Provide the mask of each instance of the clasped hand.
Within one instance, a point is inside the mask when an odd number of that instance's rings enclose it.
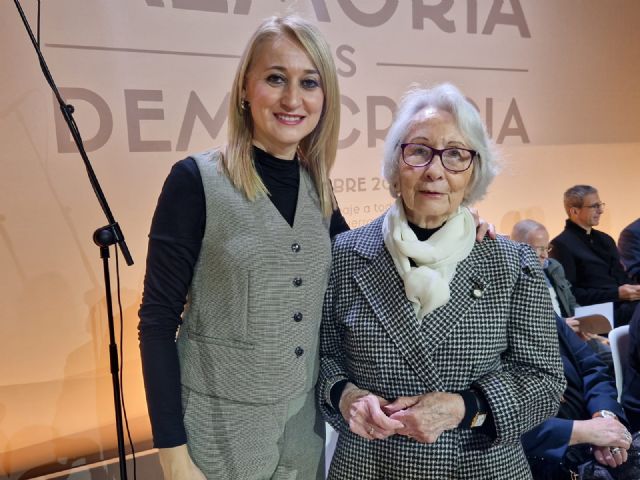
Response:
[[[627,461],[628,457],[627,451],[631,445],[632,437],[624,425],[614,418],[595,418],[586,421],[590,428],[590,436],[589,443],[591,443],[594,457],[600,464],[614,468],[621,465]]]
[[[366,390],[361,389],[348,382],[342,394],[339,406],[341,413],[349,425],[351,431],[362,437],[370,440],[377,439],[383,439],[395,434],[404,435],[422,443],[434,443],[444,431],[456,428],[464,416],[464,403],[460,395],[441,392],[432,392],[421,395],[408,397],[401,397],[391,402]]]

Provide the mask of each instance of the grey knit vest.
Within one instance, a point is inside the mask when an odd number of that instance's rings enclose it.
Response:
[[[331,254],[327,219],[323,218],[314,185],[304,168],[300,169],[300,184],[294,224],[290,226],[266,196],[251,202],[232,185],[226,175],[218,170],[218,152],[206,152],[194,156],[202,177],[205,192],[206,224],[201,251],[195,267],[187,306],[177,340],[182,384],[201,393],[248,403],[273,403],[295,397],[314,387],[318,368],[318,334],[324,294],[327,285]]]

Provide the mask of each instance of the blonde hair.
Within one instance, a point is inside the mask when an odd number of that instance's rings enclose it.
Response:
[[[268,192],[255,169],[251,154],[254,125],[250,110],[242,105],[246,76],[256,52],[263,43],[281,36],[285,36],[295,41],[308,55],[319,73],[324,97],[323,108],[318,124],[312,132],[300,141],[297,152],[300,163],[309,173],[315,185],[319,197],[321,210],[325,216],[329,216],[335,207],[329,177],[329,172],[335,161],[338,142],[340,111],[340,97],[336,70],[329,46],[317,28],[305,20],[295,15],[280,16],[267,18],[257,29],[249,41],[239,63],[231,90],[228,119],[228,143],[222,155],[222,166],[234,186],[245,194],[248,199],[252,201]]]

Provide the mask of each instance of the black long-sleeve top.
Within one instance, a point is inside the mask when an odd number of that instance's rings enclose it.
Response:
[[[553,248],[549,256],[560,262],[564,269],[566,277],[573,287],[573,293],[580,305],[589,305],[606,302],[615,302],[619,300],[618,287],[624,284],[633,283],[624,271],[615,242],[608,234],[593,229],[589,232],[570,220],[566,220],[565,230],[551,241]]]
[[[155,447],[162,448],[181,445],[187,442],[182,416],[180,373],[175,339],[205,231],[206,212],[204,189],[198,167],[193,158],[188,158],[175,164],[165,182],[154,214],[150,231],[143,299],[140,311],[139,335],[144,382]],[[269,192],[271,201],[288,223],[292,226],[295,215],[299,183],[299,164],[297,160],[280,160],[255,147],[253,151],[255,168]],[[333,236],[349,229],[339,209],[335,209],[331,218],[329,235]]]
[[[627,325],[640,302],[620,300],[618,287],[625,284],[636,284],[625,272],[614,240],[608,234],[592,229],[589,233],[583,228],[567,219],[565,230],[551,241],[553,247],[550,256],[559,261],[564,268],[567,280],[572,284],[574,296],[581,305],[589,305],[607,302],[614,302],[614,312],[615,326]]]

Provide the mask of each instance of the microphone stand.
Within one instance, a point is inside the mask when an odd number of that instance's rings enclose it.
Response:
[[[118,450],[121,480],[127,479],[122,416],[122,405],[119,372],[118,352],[115,340],[109,266],[109,247],[116,244],[119,246],[126,262],[130,267],[134,263],[125,241],[121,228],[115,220],[86,153],[80,133],[73,117],[74,107],[64,101],[57,88],[40,49],[39,43],[34,36],[24,12],[18,0],[14,0],[14,2],[37,54],[42,71],[58,102],[60,109],[84,163],[92,187],[97,197],[99,203],[107,219],[108,224],[94,231],[93,240],[100,249],[100,255],[103,261],[106,301],[110,342],[109,347],[110,366],[113,388]]]

